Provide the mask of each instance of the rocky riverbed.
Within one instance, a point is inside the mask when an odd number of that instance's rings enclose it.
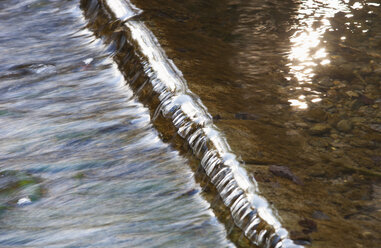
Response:
[[[316,5],[308,6],[308,1],[267,1],[251,3],[238,1],[170,1],[158,0],[144,1],[134,0],[134,4],[144,10],[141,17],[159,39],[168,54],[183,73],[192,91],[200,96],[214,118],[216,124],[225,134],[234,152],[240,155],[247,168],[255,177],[264,196],[269,199],[294,239],[299,243],[316,247],[376,247],[381,241],[378,229],[381,225],[381,45],[380,5],[366,0],[360,6],[354,1],[340,2],[340,7],[325,6],[318,1],[312,1]],[[295,45],[291,37],[299,31],[311,34],[315,31],[322,30],[315,39],[319,41],[316,47],[308,48],[311,54],[324,48],[324,60],[320,57],[308,60],[309,64],[302,78],[289,56]],[[311,26],[303,24],[300,12],[304,19],[312,18]],[[294,106],[289,99],[299,99],[300,105]]]

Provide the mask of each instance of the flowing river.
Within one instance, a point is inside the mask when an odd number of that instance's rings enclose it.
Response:
[[[249,247],[268,248],[334,247],[353,248],[377,247],[381,242],[381,71],[381,8],[379,1],[267,0],[250,1],[230,0],[132,0],[5,0],[0,3],[0,247]]]
[[[158,132],[152,127],[148,110],[138,102],[111,58],[115,48],[106,46],[86,29],[86,23],[78,1],[12,1],[1,1],[1,83],[0,90],[1,156],[0,199],[2,208],[0,218],[0,247],[208,247],[212,246],[235,247],[226,238],[226,230],[216,219],[208,203],[200,195],[201,188],[196,184],[187,160],[160,139]]]

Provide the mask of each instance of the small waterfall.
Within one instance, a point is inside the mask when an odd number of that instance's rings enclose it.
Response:
[[[260,196],[255,179],[250,177],[232,152],[226,140],[213,123],[213,119],[199,98],[188,89],[187,84],[181,73],[170,59],[166,55],[156,38],[138,17],[143,12],[125,0],[82,0],[82,6],[89,21],[89,25],[96,35],[116,48],[114,58],[127,81],[141,101],[151,109],[154,123],[161,121],[157,119],[165,119],[166,126],[163,131],[173,135],[177,134],[185,144],[191,148],[195,157],[200,160],[201,166],[218,192],[223,202],[230,212],[235,224],[253,244],[259,247],[274,248],[302,248],[288,238],[288,232],[283,228],[270,208],[267,200]]]

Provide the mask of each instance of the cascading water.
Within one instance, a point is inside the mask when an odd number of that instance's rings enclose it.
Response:
[[[280,223],[264,198],[260,196],[255,180],[246,173],[233,153],[225,139],[213,123],[212,118],[198,97],[189,90],[181,72],[177,68],[167,57],[155,37],[137,17],[143,12],[127,1],[117,0],[83,0],[82,5],[89,20],[91,29],[99,36],[112,43],[117,47],[115,57],[119,67],[138,96],[152,110],[155,123],[157,118],[162,117],[174,127],[174,133],[178,134],[187,145],[192,149],[194,156],[201,160],[201,165],[215,187],[224,203],[229,210],[236,226],[240,228],[246,237],[259,247],[285,248],[303,247],[293,243],[288,237],[287,231],[281,227]],[[101,24],[100,15],[107,19],[107,24]]]

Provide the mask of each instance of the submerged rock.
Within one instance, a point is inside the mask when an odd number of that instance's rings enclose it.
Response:
[[[255,120],[259,119],[259,116],[254,114],[248,113],[236,113],[235,115],[235,119],[244,120]]]
[[[355,98],[359,97],[359,94],[357,92],[351,91],[347,91],[346,94],[347,96]]]
[[[312,126],[309,130],[309,132],[313,135],[321,135],[327,133],[331,130],[331,127],[329,125],[325,124],[318,123],[320,124],[316,124]]]
[[[296,176],[292,173],[288,167],[284,166],[271,165],[269,168],[269,171],[275,175],[281,177],[288,179],[299,185],[303,185],[303,182]]]
[[[358,98],[361,103],[367,105],[372,105],[374,104],[374,100],[370,98],[365,95],[360,95],[360,97]]]
[[[323,109],[319,108],[309,110],[306,114],[306,119],[310,121],[317,122],[322,122],[326,120],[327,118],[327,114]]]
[[[342,120],[338,122],[337,125],[337,129],[343,132],[349,132],[352,128],[352,123],[348,120]]]
[[[291,231],[290,233],[290,237],[293,239],[296,244],[301,245],[311,245],[311,238],[304,233],[297,231]]]
[[[22,207],[31,204],[42,197],[43,190],[40,184],[40,179],[29,174],[21,171],[10,171],[0,171],[0,214],[6,210],[18,206]]]
[[[324,213],[320,211],[316,211],[312,214],[312,218],[320,220],[329,220],[330,218],[329,216]]]
[[[381,133],[381,124],[372,124],[368,127],[374,131],[379,132]]]
[[[316,232],[317,230],[317,225],[315,221],[309,219],[305,219],[298,222],[298,224],[304,228],[303,231],[303,233],[307,234],[312,232]]]

